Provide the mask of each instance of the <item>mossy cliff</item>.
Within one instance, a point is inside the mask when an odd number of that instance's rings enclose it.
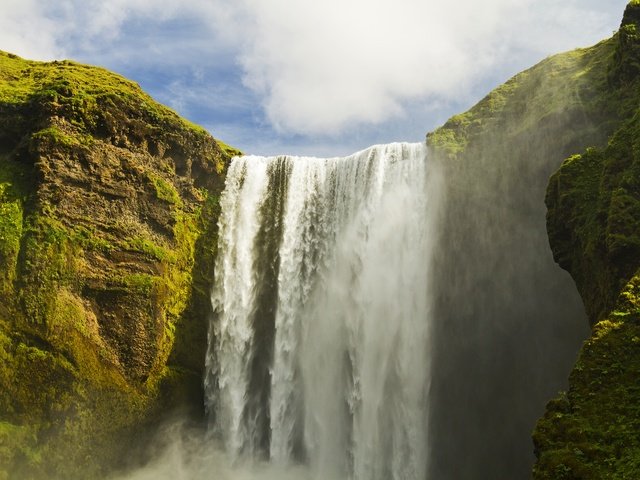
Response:
[[[584,309],[571,278],[553,262],[545,226],[545,192],[549,178],[565,159],[590,147],[605,148],[610,137],[638,107],[635,85],[639,67],[634,20],[638,7],[632,4],[627,11],[623,28],[613,37],[594,46],[552,56],[497,88],[468,112],[451,118],[443,127],[427,135],[432,157],[446,187],[437,231],[445,251],[436,253],[434,279],[435,313],[431,400],[434,416],[431,421],[432,449],[431,477],[465,479],[490,478],[528,478],[535,460],[531,443],[531,431],[549,399],[566,387],[566,379],[589,328]],[[593,253],[587,265],[577,244],[566,242],[564,249],[581,267],[586,281],[600,288],[596,304],[601,311],[605,294],[608,308],[637,268],[627,261],[640,243],[628,222],[640,213],[634,209],[631,173],[616,162],[616,171],[628,181],[625,191],[614,194],[619,215],[609,240],[615,244],[614,253],[625,259],[611,272],[609,259],[595,260],[601,244],[585,241]],[[584,203],[583,197],[599,202],[592,190],[581,191],[566,202],[577,206],[557,221],[558,229],[571,226],[581,208],[595,216],[588,221],[605,221],[603,216]],[[571,181],[597,187],[601,181],[586,174]],[[587,164],[603,154],[602,150],[593,150],[583,162]],[[538,454],[545,456],[549,445],[538,442]],[[624,281],[619,282],[618,270],[625,268]],[[609,291],[613,281],[619,290]],[[544,478],[538,462],[538,478]]]
[[[133,446],[164,410],[201,403],[201,380],[209,305],[208,294],[216,242],[217,198],[223,187],[223,175],[233,150],[213,139],[206,131],[187,122],[146,95],[136,84],[102,69],[69,62],[34,63],[0,51],[0,478],[97,478],[105,472],[106,465],[117,467],[129,462]]]
[[[538,423],[534,435],[538,461],[534,469],[534,479],[632,479],[640,476],[640,108],[640,2],[634,1],[627,6],[621,28],[615,38],[616,48],[608,78],[611,91],[623,92],[628,100],[621,125],[610,138],[605,148],[592,148],[568,158],[550,180],[546,200],[548,208],[547,224],[551,246],[557,262],[572,275],[584,302],[592,328],[592,334],[583,347],[570,377],[570,388],[550,403],[544,416]]]

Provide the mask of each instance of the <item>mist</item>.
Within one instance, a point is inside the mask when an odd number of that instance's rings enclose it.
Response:
[[[393,478],[423,478],[428,455],[427,396],[430,374],[430,300],[428,280],[431,231],[429,217],[435,211],[433,181],[424,143],[378,145],[344,158],[248,157],[236,159],[229,169],[225,193],[221,198],[220,241],[213,298],[215,318],[208,355],[205,400],[212,419],[212,430],[221,437],[231,457],[267,458],[278,464],[308,463],[316,478],[371,480]]]
[[[151,459],[144,465],[134,468],[130,471],[109,477],[109,480],[269,480],[305,480],[311,478],[306,468],[302,466],[281,467],[257,460],[233,463],[219,442],[211,438],[201,426],[195,426],[187,421],[178,419],[162,425],[147,447],[146,455]]]
[[[240,249],[238,259],[227,259],[233,281],[226,282],[232,297],[249,284],[248,304],[214,296],[214,304],[245,308],[215,325],[214,355],[209,357],[207,405],[213,413],[211,430],[224,445],[206,451],[183,441],[162,450],[165,457],[133,475],[146,475],[168,470],[194,478],[213,468],[232,479],[248,475],[270,475],[328,479],[361,478],[397,478],[449,480],[488,478],[528,478],[535,458],[531,433],[547,402],[567,387],[567,377],[590,328],[573,280],[555,264],[546,235],[544,199],[548,178],[566,157],[591,145],[604,145],[613,125],[601,128],[599,112],[582,103],[582,89],[590,89],[602,71],[588,69],[581,83],[548,74],[557,68],[583,72],[604,44],[585,54],[557,57],[516,78],[508,87],[485,100],[500,105],[500,95],[511,95],[504,109],[464,130],[458,118],[446,123],[444,137],[466,142],[463,153],[453,154],[433,143],[422,159],[430,175],[427,183],[407,181],[422,177],[418,165],[396,177],[401,187],[369,204],[366,193],[385,184],[370,163],[358,167],[357,154],[341,164],[345,172],[338,174],[285,158],[242,160],[243,171],[230,171],[237,193],[246,187],[248,194],[223,204],[223,211],[236,220],[220,249],[227,256]],[[311,321],[311,326],[290,330],[291,336],[278,338],[299,320]],[[402,203],[403,198],[418,200],[421,192],[429,192],[430,202]],[[282,471],[258,460],[268,458],[286,466]],[[279,309],[291,314],[287,320],[277,328]],[[391,147],[378,146],[371,151],[382,152]],[[274,439],[282,442],[274,455]],[[404,475],[407,458],[412,470]],[[331,161],[315,159],[326,167]]]
[[[430,157],[442,167],[444,196],[437,229],[439,236],[434,254],[435,322],[431,410],[432,460],[431,478],[439,479],[528,478],[535,458],[531,433],[547,402],[567,387],[567,379],[581,345],[589,333],[589,322],[572,278],[555,263],[547,240],[544,199],[548,179],[565,158],[591,145],[605,145],[608,132],[596,129],[598,112],[590,111],[580,100],[580,88],[566,79],[552,79],[548,72],[557,60],[566,68],[584,68],[585,59],[574,57],[575,67],[565,59],[553,60],[512,80],[508,106],[492,118],[484,118],[480,136],[466,132],[468,143],[462,154],[452,157],[441,151]],[[501,101],[504,91],[485,101]],[[444,127],[456,132],[457,126],[454,120]],[[589,89],[596,81],[585,82]]]
[[[215,314],[211,324],[209,349],[206,357],[205,402],[209,416],[207,435],[218,442],[187,434],[178,425],[163,430],[149,455],[157,460],[125,478],[144,480],[148,478],[203,478],[215,471],[216,478],[245,479],[296,478],[373,480],[425,478],[429,455],[428,400],[431,343],[430,244],[434,235],[431,219],[437,211],[438,171],[429,167],[425,144],[378,145],[344,158],[244,157],[235,159],[230,167],[221,204],[219,246],[212,300]]]
[[[588,336],[588,322],[572,279],[554,263],[546,236],[544,196],[548,177],[566,156],[593,140],[590,117],[568,108],[532,132],[496,127],[491,136],[472,139],[463,155],[454,159],[432,149],[424,160],[430,181],[416,185],[431,198],[427,204],[402,204],[414,195],[405,183],[368,206],[364,200],[376,184],[373,167],[358,167],[358,153],[342,166],[345,179],[359,179],[357,184],[318,188],[324,180],[337,179],[308,164],[336,161],[250,158],[237,161],[230,171],[223,206],[220,252],[229,258],[218,260],[218,294],[214,293],[214,308],[219,310],[209,351],[205,401],[211,414],[209,436],[186,434],[178,425],[163,429],[149,465],[117,480],[218,478],[256,480],[317,478],[343,480],[350,469],[359,468],[356,478],[390,478],[391,465],[416,462],[413,470],[397,470],[398,478],[452,480],[487,478],[528,478],[534,458],[531,433],[547,402],[563,388],[582,341]],[[554,132],[572,121],[577,133],[558,137]],[[522,110],[505,116],[506,124],[522,124]],[[553,86],[540,82],[533,94],[544,98]],[[413,438],[394,461],[394,449],[402,438]],[[427,228],[413,237],[402,232],[417,225]],[[349,217],[343,235],[334,229]],[[405,391],[416,395],[403,406]],[[328,200],[337,193],[343,207]],[[359,417],[368,407],[374,415]]]

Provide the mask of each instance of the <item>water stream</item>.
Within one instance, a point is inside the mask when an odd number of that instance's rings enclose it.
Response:
[[[240,157],[230,165],[221,204],[219,247],[212,301],[214,308],[206,364],[205,401],[209,414],[211,435],[221,441],[228,455],[237,462],[266,461],[275,466],[303,465],[314,478],[370,480],[425,479],[428,466],[428,419],[431,335],[430,266],[437,191],[424,144],[400,143],[376,146],[344,158],[264,157]]]

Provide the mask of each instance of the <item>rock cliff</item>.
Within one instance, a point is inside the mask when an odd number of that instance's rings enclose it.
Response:
[[[468,112],[456,116],[427,137],[434,161],[447,187],[437,231],[446,252],[435,251],[435,317],[431,409],[447,415],[432,418],[433,478],[526,478],[534,461],[529,435],[533,422],[561,386],[589,322],[593,329],[571,374],[568,391],[550,402],[534,433],[536,479],[634,478],[640,469],[640,293],[640,25],[640,1],[628,5],[619,33],[593,47],[553,56],[506,82]],[[31,62],[0,52],[0,479],[98,478],[135,460],[133,453],[163,413],[182,407],[201,414],[201,383],[216,242],[217,203],[229,158],[237,152],[152,100],[136,84],[102,69],[69,62]],[[569,277],[560,275],[553,259],[572,274],[582,301]],[[547,241],[543,200],[550,175],[547,192]]]
[[[433,287],[436,298],[431,396],[433,452],[432,477],[464,479],[491,478],[527,478],[535,461],[530,435],[548,400],[564,388],[582,342],[589,334],[589,324],[573,280],[553,262],[545,226],[545,193],[549,178],[565,159],[590,147],[605,148],[610,137],[637,109],[636,81],[637,73],[635,19],[638,6],[629,6],[622,29],[615,36],[592,47],[554,55],[495,89],[468,112],[453,117],[441,128],[428,135],[427,140],[446,186],[442,208],[443,216],[437,228],[441,250],[436,250]],[[634,225],[628,221],[636,216],[628,188],[616,195],[617,215],[613,240],[616,255],[626,259],[612,272],[609,259],[594,256],[600,247],[586,241],[593,254],[587,265],[579,244],[566,240],[581,217],[606,221],[582,197],[598,201],[593,190],[580,190],[567,200],[563,215],[552,221],[550,233],[557,260],[575,276],[589,313],[611,307],[620,293],[609,289],[624,267],[627,279],[637,267],[627,261],[635,250]],[[539,473],[551,447],[539,431],[536,435]],[[585,170],[585,174],[570,181],[597,189],[601,181]],[[557,181],[567,187],[566,176],[577,163],[563,167]],[[584,165],[592,165],[594,157],[588,155]],[[568,267],[568,257],[573,258],[576,268]],[[581,287],[580,274],[588,284]],[[565,238],[560,246],[554,237]],[[634,142],[624,141],[629,149]]]
[[[0,478],[63,478],[97,478],[107,467],[123,466],[131,456],[127,454],[161,412],[181,407],[201,408],[201,384],[216,233],[217,202],[228,160],[236,152],[151,99],[134,83],[105,70],[67,61],[46,63],[31,62],[0,51]]]
[[[640,469],[640,313],[640,112],[640,2],[634,1],[627,6],[620,30],[614,37],[616,44],[608,72],[608,88],[623,100],[620,118],[622,122],[604,148],[589,148],[584,153],[568,157],[550,180],[546,200],[548,208],[547,223],[550,242],[556,261],[572,275],[584,302],[592,328],[592,334],[583,347],[570,377],[570,388],[551,402],[533,434],[538,460],[534,470],[535,479],[571,479],[636,478]]]

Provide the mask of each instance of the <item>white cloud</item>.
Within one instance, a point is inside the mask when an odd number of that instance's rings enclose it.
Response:
[[[379,125],[407,114],[410,104],[427,100],[444,101],[467,96],[480,80],[503,81],[498,75],[512,73],[553,52],[587,44],[609,35],[618,22],[626,0],[575,0],[455,0],[195,0],[3,0],[0,22],[0,48],[28,57],[45,59],[67,57],[83,52],[85,60],[92,51],[102,58],[130,58],[132,62],[196,63],[225,51],[233,54],[243,71],[243,83],[259,95],[267,119],[280,134],[335,135],[360,125]],[[137,28],[141,35],[164,22],[183,19],[198,23],[202,27],[192,31],[187,27],[148,44],[132,43],[129,49],[123,39],[135,41]]]
[[[473,82],[485,77],[503,61],[517,54],[528,56],[531,61],[556,50],[575,46],[591,34],[598,21],[597,12],[585,2],[568,1],[496,0],[481,2],[474,0],[439,1],[433,0],[289,0],[236,0],[233,14],[225,10],[225,23],[220,25],[231,35],[236,32],[246,84],[263,96],[266,113],[273,125],[281,131],[307,134],[336,133],[355,123],[379,123],[402,114],[407,102],[429,96],[449,98],[464,94]],[[621,10],[613,12],[619,18]]]
[[[119,37],[127,21],[138,21],[140,28],[179,17],[197,16],[206,0],[186,1],[184,6],[179,0],[60,0],[53,2],[46,0],[1,0],[0,31],[0,48],[27,57],[45,60],[64,57],[78,51],[104,48]],[[185,31],[187,38],[191,32]]]
[[[492,58],[485,53],[493,49],[493,34],[498,19],[506,17],[511,9],[509,0],[495,0],[489,3],[472,0],[459,0],[453,8],[450,2],[427,2],[423,0],[304,0],[293,2],[286,0],[257,1],[242,0],[237,3],[236,22],[224,24],[228,31],[238,32],[246,84],[263,95],[266,112],[272,123],[281,130],[310,134],[335,132],[354,122],[378,123],[401,113],[403,100],[431,94],[448,95],[460,90],[461,85],[467,83],[472,73],[490,67]],[[484,51],[473,46],[484,42]]]
[[[40,0],[3,0],[0,12],[0,49],[28,57],[47,59],[55,58],[61,53],[56,39],[56,25],[53,20],[42,14]]]

